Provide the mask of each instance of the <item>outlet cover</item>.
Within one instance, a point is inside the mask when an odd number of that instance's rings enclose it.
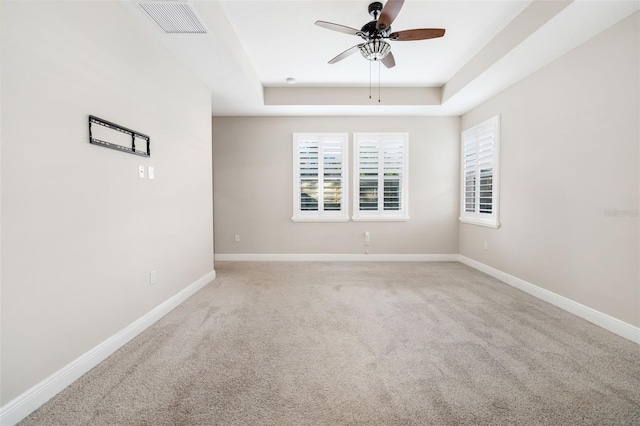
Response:
[[[152,285],[156,284],[157,280],[157,274],[156,270],[154,270],[150,272],[150,285]]]

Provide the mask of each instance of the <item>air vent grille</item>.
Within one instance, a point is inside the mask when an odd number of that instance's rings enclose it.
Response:
[[[151,2],[139,3],[141,7],[156,23],[165,33],[172,34],[197,34],[208,33],[205,27],[200,21],[189,4],[185,2],[157,2]]]

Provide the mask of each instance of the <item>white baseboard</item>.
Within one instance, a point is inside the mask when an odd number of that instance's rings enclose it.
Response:
[[[458,261],[458,254],[215,254],[215,261]]]
[[[14,425],[34,411],[58,393],[101,362],[161,318],[215,278],[215,269],[202,277],[118,333],[103,342],[33,387],[0,408],[0,425]]]
[[[554,305],[601,327],[633,342],[640,344],[640,328],[632,325],[574,301],[499,270],[482,263],[459,254],[459,261],[471,267],[487,274],[495,278],[538,298]]]

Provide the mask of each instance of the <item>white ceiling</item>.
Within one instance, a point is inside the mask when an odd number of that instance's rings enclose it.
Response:
[[[392,27],[394,31],[416,28],[446,28],[445,36],[438,39],[404,42],[390,41],[397,66],[389,69],[371,63],[357,53],[333,65],[326,64],[328,60],[361,41],[359,37],[333,31],[313,25],[317,19],[358,28],[372,19],[367,11],[370,0],[221,0],[189,0],[189,4],[208,30],[207,34],[166,34],[149,18],[139,5],[142,0],[130,0],[122,5],[139,20],[146,31],[164,45],[209,88],[212,94],[212,113],[218,115],[457,115],[465,112],[577,46],[640,8],[640,0],[586,0],[548,1],[544,0],[460,1],[406,0]],[[370,70],[373,83],[373,99],[369,99]],[[378,69],[382,88],[378,104]],[[290,77],[296,78],[296,85],[288,85],[285,80]]]
[[[358,54],[332,65],[326,64],[329,60],[344,50],[362,42],[359,37],[328,30],[314,25],[315,20],[325,20],[359,29],[372,19],[367,10],[368,0],[354,1],[224,1],[222,7],[263,84],[267,86],[283,86],[287,77],[295,77],[300,85],[368,86],[370,62]],[[394,31],[415,28],[444,28],[448,31],[444,38],[410,42],[390,42],[398,66],[391,69],[381,69],[385,85],[413,87],[442,85],[526,6],[526,1],[513,2],[425,1],[407,0],[392,27]]]

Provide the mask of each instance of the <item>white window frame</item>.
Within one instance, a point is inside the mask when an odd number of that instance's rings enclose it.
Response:
[[[408,221],[409,191],[409,133],[353,133],[353,154],[354,158],[353,179],[353,221]],[[360,210],[360,178],[361,168],[366,166],[361,163],[361,148],[366,145],[376,145],[378,153],[378,188],[384,188],[384,151],[386,145],[401,143],[402,149],[402,158],[401,175],[399,180],[400,188],[399,210],[384,210],[384,197],[377,197],[377,208],[373,210]]]
[[[292,221],[297,222],[345,222],[349,220],[348,201],[348,167],[349,163],[348,138],[348,133],[293,133],[293,212]],[[305,142],[313,142],[318,144],[318,158],[323,159],[329,143],[339,143],[342,157],[341,172],[341,193],[340,210],[325,210],[324,197],[324,161],[318,161],[318,210],[301,210],[301,166],[299,145]]]
[[[496,228],[500,227],[499,216],[500,148],[500,116],[498,115],[487,120],[462,132],[461,136],[460,191],[460,222]],[[481,172],[481,163],[490,164],[492,169],[491,182],[491,213],[481,212],[480,194]],[[473,191],[472,211],[468,211],[467,204],[466,177],[468,173],[473,173],[474,178]],[[485,139],[484,147],[481,147],[481,139]],[[484,156],[480,155],[480,148],[484,152]]]

